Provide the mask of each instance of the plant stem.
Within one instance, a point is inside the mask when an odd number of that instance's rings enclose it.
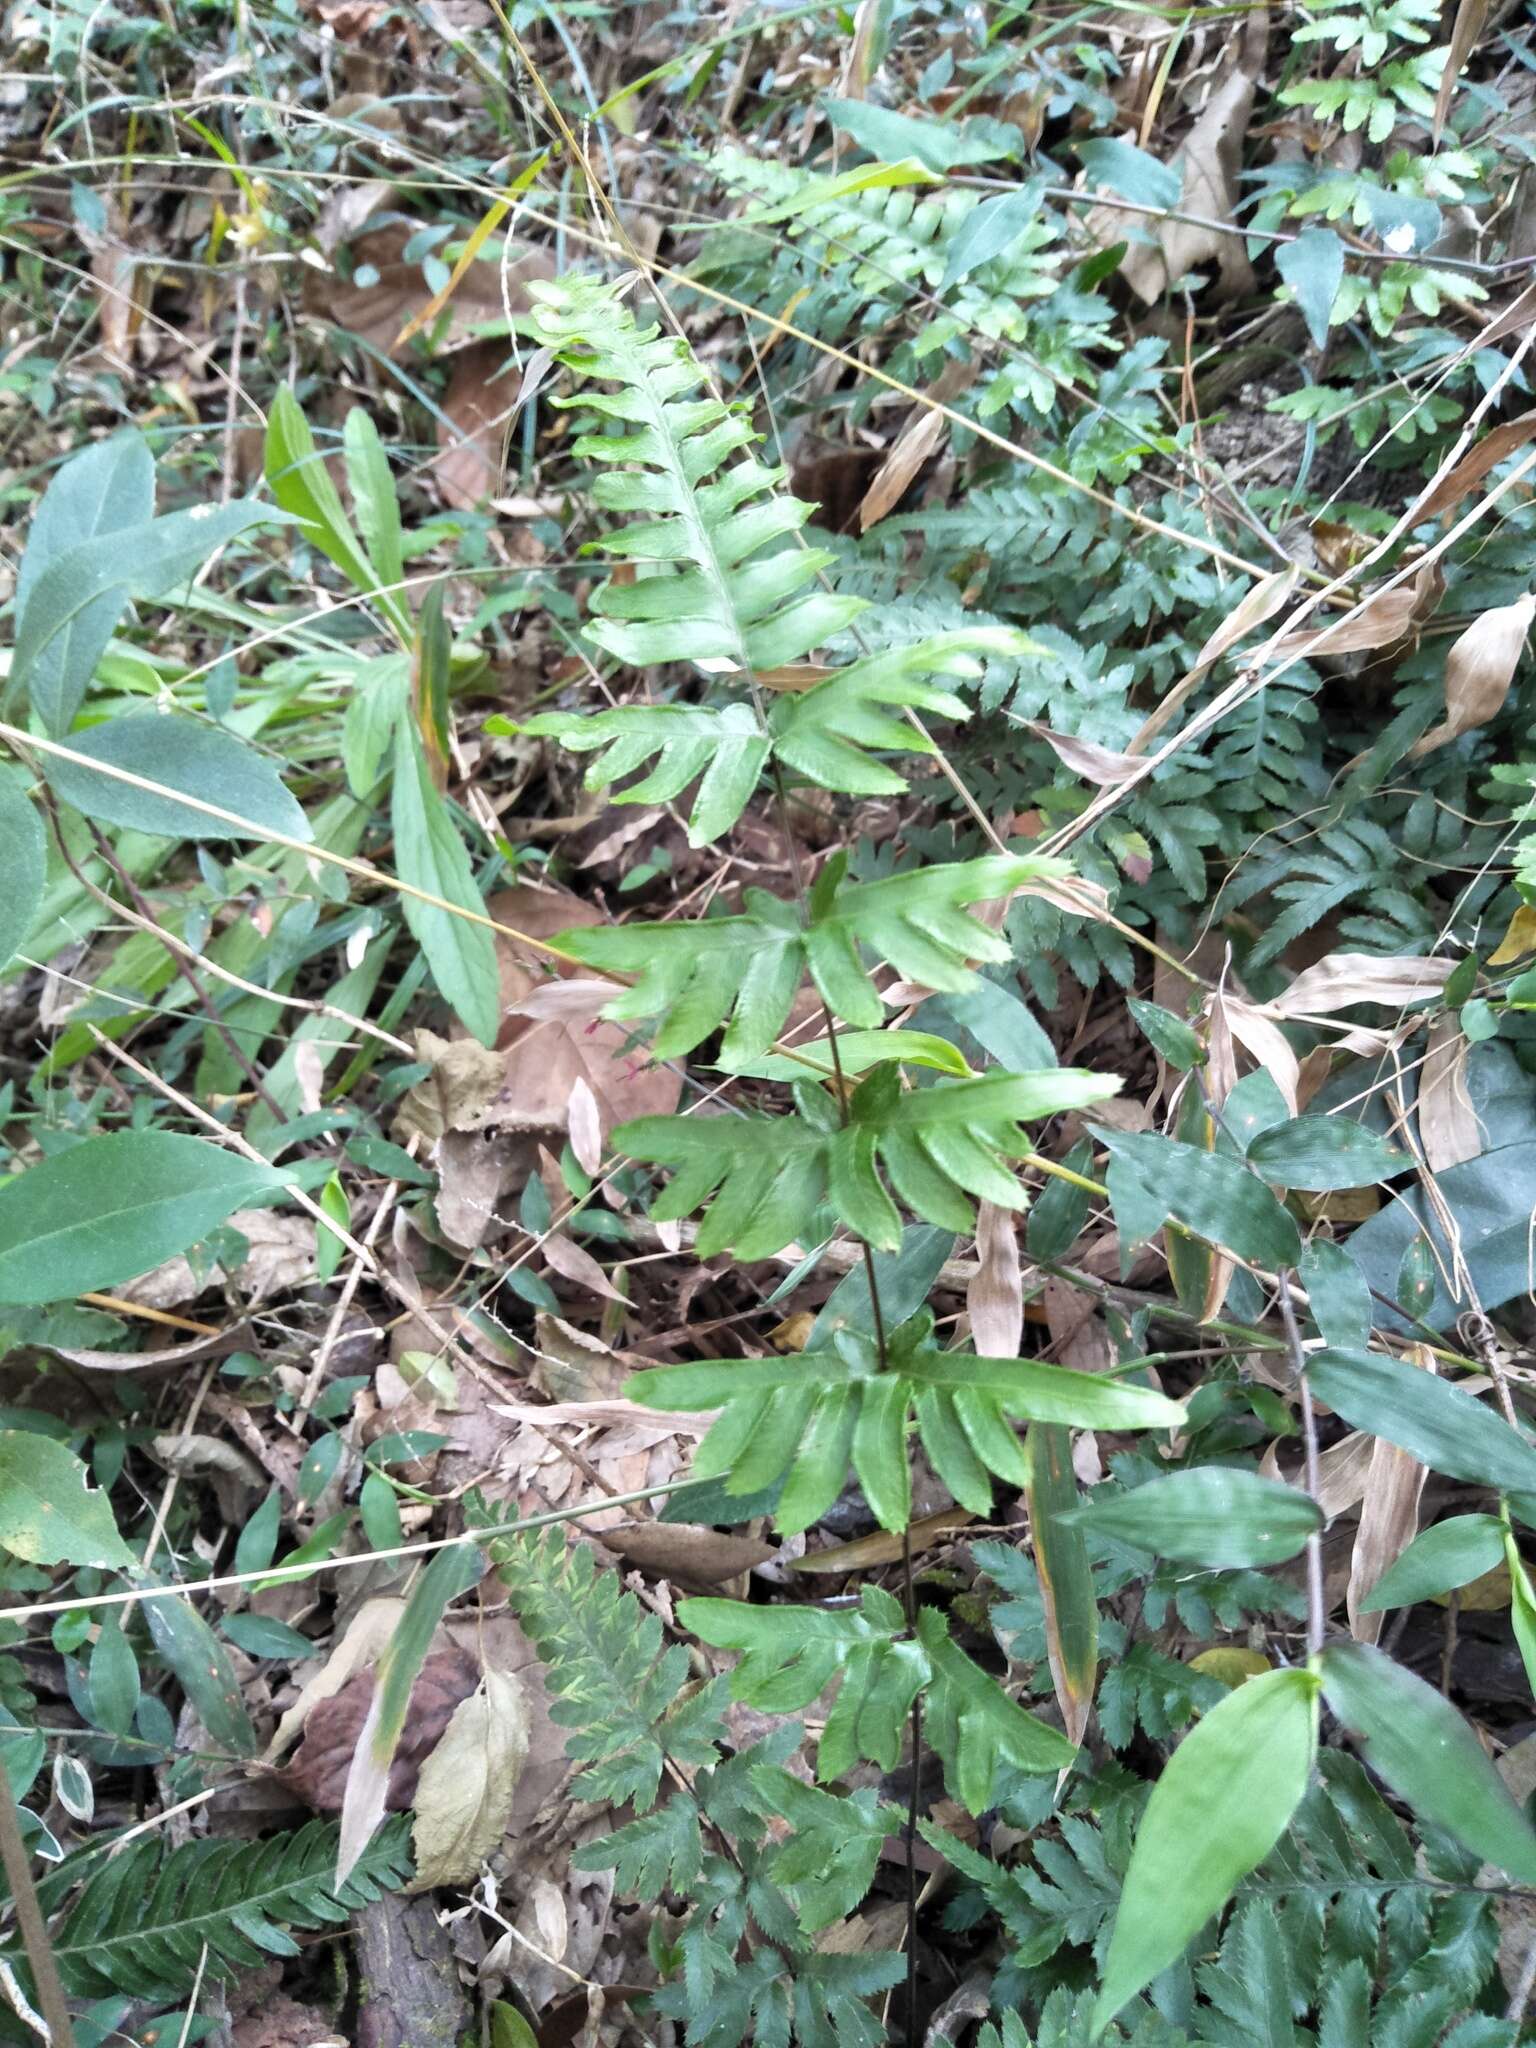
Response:
[[[11,1889],[14,1908],[47,2029],[50,2048],[75,2048],[73,2031],[64,1988],[32,1878],[30,1861],[21,1832],[19,1811],[8,1773],[0,1766],[0,1859]]]
[[[1299,1398],[1304,1443],[1306,1492],[1320,1505],[1320,1471],[1315,1413],[1305,1368],[1306,1362],[1287,1273],[1282,1272],[1278,1279],[1278,1299]],[[1326,1618],[1321,1532],[1315,1531],[1308,1537],[1305,1550],[1307,1601],[1307,1651],[1309,1659],[1317,1656],[1323,1648]]]

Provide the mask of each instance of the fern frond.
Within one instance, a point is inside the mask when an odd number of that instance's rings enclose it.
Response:
[[[545,713],[510,729],[555,739],[572,752],[599,754],[583,777],[586,788],[605,788],[655,762],[649,772],[613,795],[618,803],[658,803],[671,801],[697,780],[699,785],[688,821],[688,842],[698,848],[726,834],[750,801],[771,747],[750,706],[729,704],[719,708],[664,704],[623,706],[600,713]]]
[[[786,1022],[806,968],[834,1015],[862,1029],[881,1024],[885,1008],[858,954],[863,944],[904,976],[940,991],[963,994],[977,983],[966,962],[1007,960],[1011,949],[993,930],[963,913],[969,904],[1008,896],[1027,882],[1068,872],[1060,862],[998,856],[918,870],[863,884],[846,884],[842,857],[827,866],[810,900],[810,930],[803,929],[792,906],[757,889],[745,891],[742,915],[700,921],[580,928],[560,935],[561,946],[586,965],[639,978],[605,1007],[604,1016],[621,1021],[665,1015],[654,1049],[662,1059],[688,1053],[731,1016],[721,1052],[724,1065],[752,1059],[770,1047]]]
[[[549,1668],[549,1685],[556,1698],[550,1714],[556,1724],[577,1730],[567,1739],[567,1754],[590,1765],[574,1783],[578,1797],[621,1804],[631,1800],[642,1814],[654,1805],[666,1759],[693,1766],[715,1762],[720,1734],[720,1686],[711,1684],[683,1698],[689,1672],[687,1652],[680,1644],[663,1649],[661,1623],[624,1590],[615,1574],[599,1569],[590,1548],[568,1544],[558,1528],[489,1539],[487,1548],[522,1623]]]
[[[1016,1210],[1026,1205],[1023,1189],[1003,1162],[1033,1149],[1020,1125],[1113,1095],[1119,1082],[1075,1068],[937,1081],[931,1086],[904,1092],[895,1065],[878,1068],[854,1090],[843,1122],[829,1097],[812,1083],[796,1088],[799,1117],[647,1117],[617,1128],[613,1143],[631,1158],[679,1169],[651,1212],[657,1220],[675,1220],[706,1207],[697,1243],[701,1258],[732,1248],[743,1258],[767,1257],[808,1232],[823,1201],[856,1234],[882,1249],[900,1244],[901,1218],[880,1171],[918,1217],[951,1230],[974,1228],[973,1195]]]
[[[983,1359],[937,1349],[926,1311],[892,1334],[883,1370],[873,1344],[845,1331],[834,1350],[758,1360],[717,1360],[647,1369],[628,1382],[635,1399],[665,1409],[723,1411],[696,1452],[692,1474],[701,1480],[729,1474],[726,1492],[745,1495],[787,1478],[774,1516],[781,1529],[795,1534],[817,1521],[840,1493],[850,1461],[876,1518],[893,1531],[905,1528],[910,1509],[905,1436],[914,1416],[930,1461],[955,1498],[981,1515],[991,1509],[990,1473],[1017,1487],[1028,1480],[1023,1455],[1010,1425],[1015,1418],[1103,1429],[1171,1426],[1184,1411],[1164,1396],[1116,1379],[1088,1375],[1032,1360]]]
[[[377,1831],[340,1889],[334,1886],[338,1830],[318,1820],[293,1833],[243,1844],[212,1840],[193,1841],[164,1855],[156,1842],[144,1840],[105,1861],[87,1883],[52,1940],[65,1986],[75,1995],[97,1999],[124,1992],[145,2000],[171,2000],[187,1990],[203,1967],[219,1978],[300,1952],[288,1928],[319,1929],[344,1923],[349,1913],[404,1883],[411,1871],[409,1817],[398,1815]],[[0,1950],[10,1966],[25,1975],[23,1960]]]
[[[822,550],[774,545],[799,532],[812,507],[780,491],[786,473],[741,453],[757,439],[744,409],[697,393],[707,379],[685,341],[639,325],[614,288],[597,279],[576,276],[533,285],[535,327],[560,361],[584,377],[618,385],[617,391],[584,391],[577,403],[631,431],[614,434],[589,431],[577,438],[575,453],[604,467],[594,483],[593,498],[603,509],[644,517],[591,545],[627,561],[649,563],[657,572],[622,584],[610,579],[593,594],[591,636],[602,648],[634,666],[683,660],[741,674],[794,662],[849,622],[863,602],[807,588],[833,558]]]

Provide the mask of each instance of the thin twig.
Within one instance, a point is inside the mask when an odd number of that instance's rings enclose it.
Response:
[[[48,2032],[49,2048],[74,2048],[74,2037],[65,1991],[33,1881],[30,1862],[21,1831],[19,1810],[7,1771],[0,1769],[0,1860],[11,1888],[13,1905]]]

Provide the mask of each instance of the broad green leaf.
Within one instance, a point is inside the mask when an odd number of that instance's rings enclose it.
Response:
[[[1325,1350],[1309,1357],[1306,1374],[1314,1393],[1349,1424],[1393,1443],[1432,1469],[1451,1477],[1513,1493],[1536,1493],[1536,1448],[1482,1400],[1436,1374],[1378,1352]]]
[[[1164,164],[1133,144],[1119,138],[1091,138],[1073,144],[1091,180],[1139,204],[1161,209],[1178,207],[1183,181],[1181,170]]]
[[[464,1542],[434,1553],[413,1588],[378,1665],[371,1702],[345,1778],[338,1848],[336,1886],[343,1884],[383,1817],[391,1767],[403,1732],[411,1696],[436,1631],[450,1602],[478,1582],[485,1569],[485,1559],[475,1544]]]
[[[411,689],[411,656],[398,652],[374,657],[358,669],[348,698],[343,722],[342,757],[349,789],[360,801],[370,797],[382,775],[391,753],[397,721],[408,713]]]
[[[396,604],[406,605],[405,593],[395,588],[404,580],[403,546],[398,501],[386,451],[370,414],[360,406],[351,408],[344,423],[343,440],[349,488],[370,561],[383,587],[390,590]]]
[[[1086,1223],[1092,1191],[1068,1179],[1052,1176],[1033,1204],[1026,1225],[1026,1247],[1031,1257],[1045,1262],[1063,1257],[1077,1239]],[[1087,1178],[1091,1172],[1093,1161],[1092,1144],[1081,1139],[1060,1164],[1070,1173]]]
[[[1466,1721],[1439,1692],[1376,1649],[1357,1643],[1329,1645],[1318,1659],[1324,1693],[1330,1708],[1361,1744],[1365,1761],[1422,1819],[1447,1830],[1466,1847],[1526,1886],[1536,1884],[1536,1835]]]
[[[1344,1248],[1320,1238],[1307,1245],[1299,1266],[1299,1277],[1307,1293],[1310,1315],[1327,1346],[1334,1350],[1366,1349],[1373,1321],[1371,1295],[1357,1263]]]
[[[67,733],[122,611],[131,600],[160,597],[189,581],[219,547],[256,525],[275,521],[273,508],[250,499],[224,505],[204,504],[82,542],[49,564],[33,586],[18,627],[9,687],[12,693],[27,692],[49,735],[60,739]]]
[[[27,939],[39,915],[47,878],[47,847],[43,825],[36,808],[24,791],[20,776],[12,769],[0,767],[0,872],[5,876],[5,891],[0,903],[0,967],[7,965]]]
[[[1368,1613],[1408,1605],[1457,1589],[1495,1569],[1504,1557],[1504,1527],[1497,1517],[1483,1513],[1452,1517],[1421,1532],[1393,1562],[1360,1604],[1360,1611]]]
[[[467,852],[447,803],[433,783],[419,735],[409,717],[397,723],[391,815],[400,880],[484,918],[484,907]],[[501,1022],[500,976],[493,934],[487,925],[407,894],[401,898],[406,924],[422,949],[440,992],[469,1031],[487,1047],[494,1045]]]
[[[60,1442],[28,1430],[0,1430],[0,1547],[30,1563],[51,1566],[61,1564],[107,1568],[130,1566],[136,1561],[118,1533],[106,1492],[91,1488],[85,1465]]]
[[[139,1276],[193,1245],[236,1209],[269,1196],[289,1178],[282,1170],[255,1165],[210,1141],[162,1131],[140,1131],[94,1136],[0,1183],[0,1303],[35,1303],[65,1300]]]
[[[138,1659],[113,1610],[106,1610],[102,1616],[96,1641],[91,1650],[88,1667],[87,1692],[90,1713],[96,1725],[115,1735],[129,1734],[142,1691]]]
[[[1339,235],[1327,228],[1316,227],[1304,230],[1292,242],[1283,244],[1274,252],[1277,270],[1304,318],[1313,347],[1320,349],[1326,345],[1332,308],[1344,275],[1344,245]]]
[[[1178,1071],[1185,1072],[1202,1063],[1206,1056],[1205,1047],[1199,1035],[1188,1022],[1156,1003],[1129,996],[1126,1003],[1134,1020],[1162,1058]]]
[[[143,1601],[142,1610],[156,1651],[174,1673],[213,1744],[242,1758],[254,1755],[258,1741],[244,1704],[240,1682],[227,1650],[188,1599],[179,1593]]]
[[[1459,1244],[1478,1301],[1489,1311],[1528,1292],[1531,1282],[1529,1232],[1531,1215],[1536,1209],[1536,1140],[1503,1145],[1437,1173],[1436,1184],[1455,1223]],[[1433,1328],[1446,1329],[1469,1303],[1451,1299],[1444,1277],[1454,1267],[1439,1224],[1418,1188],[1405,1190],[1352,1233],[1347,1250],[1375,1292],[1394,1301],[1405,1256],[1419,1240],[1422,1288],[1414,1289],[1413,1310]],[[1392,1326],[1391,1312],[1382,1310],[1387,1328]]]
[[[1201,1238],[1269,1269],[1294,1267],[1302,1249],[1296,1223],[1259,1178],[1235,1160],[1152,1134],[1128,1134],[1095,1126],[1095,1136],[1111,1153],[1107,1178],[1112,1206],[1126,1242],[1146,1240],[1170,1218]]]
[[[1504,1537],[1504,1557],[1509,1572],[1511,1592],[1511,1624],[1525,1669],[1528,1686],[1536,1693],[1536,1592],[1512,1531],[1506,1527]]]
[[[1315,1501],[1297,1489],[1242,1469],[1210,1465],[1154,1479],[1129,1491],[1108,1495],[1079,1510],[1075,1517],[1087,1530],[1147,1549],[1158,1555],[1215,1569],[1260,1566],[1283,1562],[1301,1552],[1309,1536],[1320,1532],[1324,1519]]]
[[[1094,2011],[1093,2032],[1097,2039],[1122,2006],[1181,1956],[1187,1944],[1226,1903],[1239,1882],[1272,1852],[1306,1791],[1316,1747],[1318,1679],[1305,1670],[1281,1670],[1251,1679],[1218,1703],[1181,1743],[1154,1786],[1135,1839]]]
[[[962,164],[990,161],[1007,154],[1007,146],[988,124],[970,125],[903,115],[863,100],[828,96],[821,102],[830,120],[868,154],[888,164],[913,157],[933,172],[945,173]]]
[[[1329,1191],[1367,1186],[1405,1171],[1413,1164],[1411,1158],[1362,1125],[1344,1116],[1302,1116],[1261,1132],[1248,1146],[1247,1160],[1273,1185],[1310,1191]]]
[[[71,736],[70,745],[78,753],[158,786],[153,792],[56,756],[46,758],[47,780],[58,796],[98,822],[165,837],[207,840],[264,839],[273,832],[298,841],[312,837],[307,817],[283,784],[275,764],[251,746],[222,729],[190,719],[150,712],[129,714]],[[159,791],[182,792],[235,814],[247,823],[234,825],[183,805]]]
[[[1034,181],[984,200],[965,216],[948,247],[946,267],[940,287],[942,293],[988,262],[1005,255],[1022,238],[1040,215],[1043,181]]]
[[[1048,1657],[1056,1696],[1070,1740],[1080,1743],[1087,1724],[1097,1674],[1098,1614],[1091,1563],[1082,1530],[1075,1525],[1080,1496],[1072,1464],[1070,1431],[1060,1425],[1034,1422],[1027,1433],[1026,1452],[1028,1469],[1027,1498],[1032,1546],[1044,1608]]]
[[[370,558],[348,516],[291,388],[280,386],[270,407],[265,450],[265,476],[277,505],[298,520],[311,543],[318,546],[360,593],[377,597],[380,608],[403,645],[409,645],[412,636],[409,612],[400,594],[383,592],[382,586],[390,580]]]

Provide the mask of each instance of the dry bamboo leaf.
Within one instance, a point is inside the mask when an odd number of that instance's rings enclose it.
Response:
[[[603,1152],[603,1137],[599,1112],[593,1091],[585,1078],[579,1076],[574,1082],[568,1108],[569,1136],[572,1150],[578,1163],[587,1174],[595,1178],[601,1171]]]
[[[974,1346],[979,1356],[994,1358],[1016,1358],[1023,1327],[1022,1272],[1015,1213],[984,1200],[978,1207],[976,1238],[978,1266],[966,1297]]]
[[[284,1713],[261,1761],[271,1764],[297,1736],[317,1703],[335,1697],[355,1672],[377,1659],[395,1632],[405,1608],[405,1600],[392,1596],[381,1596],[366,1601],[354,1615],[318,1672],[308,1679],[294,1704]]]
[[[760,1539],[685,1523],[667,1524],[652,1520],[633,1520],[600,1530],[597,1539],[628,1562],[654,1575],[688,1585],[718,1586],[776,1557],[776,1546]]]
[[[421,1765],[414,1803],[413,1845],[416,1868],[413,1889],[470,1883],[502,1840],[518,1778],[529,1747],[529,1711],[520,1682],[510,1673],[487,1668],[479,1689],[457,1706],[440,1741]]]
[[[1227,1029],[1259,1067],[1267,1071],[1278,1087],[1292,1115],[1299,1115],[1300,1062],[1282,1030],[1262,1009],[1226,990],[1222,997]]]
[[[1283,994],[1265,1006],[1270,1015],[1285,1018],[1308,1014],[1331,1015],[1356,1004],[1369,1003],[1395,1008],[1438,996],[1455,965],[1449,960],[1400,956],[1381,957],[1341,952],[1328,955],[1303,972]]]
[[[556,1018],[588,1020],[598,1015],[603,1007],[614,998],[616,990],[614,982],[584,978],[554,978],[535,987],[522,1001],[507,1007],[507,1016],[543,1020]]]
[[[1503,707],[1536,612],[1536,594],[1529,594],[1511,604],[1486,611],[1456,639],[1447,656],[1444,686],[1447,720],[1419,738],[1409,750],[1407,758],[1419,758],[1464,733],[1488,723]]]
[[[29,1337],[29,1346],[48,1351],[89,1371],[120,1372],[170,1368],[250,1347],[253,1332],[250,1324],[239,1322],[225,1331],[181,1345],[130,1352],[120,1352],[70,1347],[49,1342],[44,1334]]]
[[[1110,916],[1108,892],[1103,886],[1080,876],[1072,876],[1056,880],[1037,880],[1025,883],[1017,893],[1028,896],[1038,896],[1072,915],[1086,916],[1102,922]]]
[[[1346,1610],[1350,1632],[1356,1641],[1377,1643],[1385,1617],[1384,1611],[1361,1613],[1360,1603],[1417,1534],[1420,1501],[1428,1470],[1408,1453],[1380,1438],[1374,1440],[1363,1492],[1346,1593]],[[1427,1353],[1416,1359],[1421,1364],[1429,1363]]]
[[[541,1250],[548,1265],[564,1278],[600,1296],[628,1306],[630,1302],[609,1280],[602,1267],[592,1255],[561,1232],[555,1230],[542,1240]]]
[[[1414,524],[1419,524],[1440,516],[1453,508],[1480,483],[1494,467],[1536,435],[1536,410],[1493,427],[1445,477],[1434,483],[1413,511]],[[1485,330],[1479,341],[1480,346],[1488,344],[1490,331]],[[1526,310],[1526,319],[1536,308]]]
[[[1489,10],[1489,0],[1460,0],[1443,64],[1432,122],[1431,146],[1434,151],[1439,148],[1450,104],[1458,79],[1482,32]]]
[[[1300,573],[1298,565],[1258,580],[1201,648],[1194,666],[1166,694],[1129,743],[1126,751],[1129,756],[1142,756],[1215,663],[1248,634],[1266,622],[1288,602]]]
[[[1469,343],[1464,353],[1470,355],[1480,349],[1493,346],[1497,341],[1521,332],[1536,319],[1536,283],[1527,286],[1503,311],[1492,317],[1473,342]]]
[[[1066,767],[1076,774],[1099,787],[1115,787],[1140,774],[1144,764],[1129,754],[1120,753],[1096,743],[1060,733],[1037,721],[1025,720],[1020,724],[1049,745]]]
[[[1521,959],[1536,950],[1536,909],[1522,903],[1516,909],[1498,946],[1487,958],[1488,966],[1502,966]]]
[[[536,1356],[532,1376],[534,1385],[557,1401],[583,1403],[619,1395],[629,1373],[619,1354],[601,1340],[542,1310],[535,1317]]]
[[[1484,1148],[1484,1137],[1467,1089],[1466,1071],[1470,1045],[1454,1017],[1442,1017],[1432,1026],[1421,1076],[1418,1103],[1419,1134],[1426,1161],[1432,1171],[1439,1172],[1477,1156]]]
[[[1351,613],[1342,614],[1338,620],[1309,626],[1271,641],[1265,649],[1265,661],[1337,656],[1387,647],[1403,640],[1418,613],[1422,594],[1417,577],[1413,582],[1390,586],[1366,597]]]
[[[838,1573],[859,1571],[896,1561],[903,1555],[903,1536],[882,1530],[869,1535],[808,1554],[791,1563],[791,1569],[798,1573]],[[912,1521],[908,1532],[914,1554],[959,1532],[977,1518],[971,1511],[954,1506]]]
[[[936,449],[947,430],[948,420],[943,412],[924,408],[909,420],[891,447],[871,482],[859,507],[860,533],[865,533],[888,514],[904,495],[923,464]]]

